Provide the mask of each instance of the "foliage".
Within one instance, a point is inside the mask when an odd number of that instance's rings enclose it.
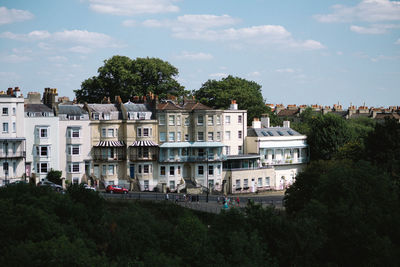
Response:
[[[266,107],[262,94],[260,85],[253,81],[249,81],[238,77],[229,76],[219,81],[215,80],[209,80],[204,83],[199,90],[193,92],[195,96],[201,103],[214,108],[228,109],[232,100],[236,100],[238,104],[238,108],[241,109],[247,110],[248,125],[251,125],[251,123],[255,117],[261,118],[261,114],[267,113],[271,116],[271,121],[273,124],[275,116],[270,109]]]
[[[294,185],[287,190],[285,198],[285,207],[292,220],[296,222],[300,220],[311,220],[311,230],[320,232],[320,245],[314,252],[313,258],[328,265],[348,266],[383,265],[395,266],[399,264],[398,260],[400,231],[397,226],[400,222],[400,204],[395,187],[391,180],[377,168],[365,161],[354,163],[350,161],[335,161],[321,161],[312,163],[304,172],[299,174]]]
[[[62,173],[63,172],[59,171],[51,169],[47,174],[46,179],[49,181],[59,185],[62,185],[62,178],[61,180]]]
[[[81,89],[75,90],[76,97],[79,102],[99,103],[105,97],[110,97],[111,101],[115,100],[115,96],[120,96],[123,101],[127,101],[133,96],[146,96],[150,91],[161,98],[166,98],[167,94],[178,96],[182,96],[186,94],[184,87],[180,85],[176,79],[178,75],[178,70],[169,63],[157,58],[141,58],[131,59],[128,57],[116,55],[104,61],[104,65],[98,69],[98,76],[94,76],[82,82]]]
[[[380,168],[387,172],[392,178],[396,183],[396,184],[400,186],[400,124],[393,119],[386,119],[383,124],[376,124],[374,131],[370,132],[370,133],[366,139],[366,153],[367,159],[372,161],[374,163]]]
[[[336,115],[328,113],[329,114],[315,116],[311,118],[310,124],[310,131],[307,137],[307,141],[310,147],[311,160],[325,159],[323,160],[331,159],[339,150],[342,146],[354,139],[354,135],[351,129],[347,123],[344,119]]]

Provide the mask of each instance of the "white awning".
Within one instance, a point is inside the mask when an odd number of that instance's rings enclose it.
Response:
[[[130,147],[156,147],[159,145],[152,141],[134,141],[133,144],[130,145]]]
[[[122,141],[102,141],[98,142],[95,146],[96,147],[124,147],[125,145],[126,144]]]

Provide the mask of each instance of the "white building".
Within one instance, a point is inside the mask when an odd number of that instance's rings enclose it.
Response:
[[[247,153],[255,153],[260,155],[260,165],[274,170],[274,177],[271,177],[270,184],[271,189],[281,190],[286,188],[293,183],[297,175],[306,165],[309,160],[308,146],[306,142],[306,136],[299,133],[290,128],[289,121],[285,121],[283,127],[269,127],[268,121],[266,121],[265,129],[261,127],[261,122],[256,119],[253,122],[252,128],[248,128],[248,135],[246,141],[246,147]]]
[[[36,183],[44,180],[51,169],[58,170],[60,169],[59,160],[59,118],[55,116],[53,110],[40,102],[40,93],[29,93],[28,97],[25,101],[25,131],[24,133],[26,137],[26,165],[27,173],[31,173],[35,178]]]
[[[91,132],[89,116],[88,112],[83,109],[81,105],[60,104],[58,107],[59,127],[59,149],[60,147],[59,153],[60,169],[62,172],[62,177],[66,178],[67,181],[74,183],[79,183],[83,182],[93,184],[94,181],[90,181],[90,177],[89,177],[91,165]]]
[[[238,110],[238,105],[235,100],[232,100],[231,104],[229,109],[223,111],[223,136],[224,152],[225,155],[238,155],[244,153],[244,141],[247,135],[247,110]]]
[[[0,186],[12,182],[26,178],[25,177],[25,143],[24,120],[24,100],[18,87],[14,89],[9,87],[7,93],[0,92],[0,113],[1,111],[0,122],[2,131],[0,133]]]

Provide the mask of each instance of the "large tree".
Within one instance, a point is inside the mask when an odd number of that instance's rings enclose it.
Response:
[[[248,118],[248,124],[250,125],[253,118],[262,116],[261,114],[270,112],[272,114],[265,104],[261,91],[261,85],[257,84],[256,82],[237,77],[229,76],[219,81],[215,80],[209,80],[202,85],[200,89],[194,92],[195,97],[202,103],[211,107],[226,109],[230,107],[231,100],[236,100],[238,104],[238,108],[241,109],[247,110]]]
[[[313,253],[313,257],[321,263],[315,266],[363,266],[367,265],[374,266],[399,266],[399,245],[400,231],[398,226],[400,222],[400,206],[399,199],[396,193],[396,187],[389,177],[371,163],[364,161],[353,162],[349,160],[337,161],[336,160],[313,162],[305,171],[299,174],[294,184],[285,193],[285,208],[290,219],[294,221],[308,221],[310,227],[309,232],[311,236],[318,232],[320,244]]]
[[[133,96],[143,96],[150,92],[160,96],[160,98],[165,98],[167,94],[178,96],[182,96],[186,94],[184,87],[180,85],[176,78],[179,70],[167,62],[157,58],[142,58],[130,59],[129,57],[116,55],[111,58],[104,61],[104,65],[98,69],[98,76],[94,76],[82,82],[81,89],[75,90],[76,97],[79,102],[85,102],[98,103],[106,96],[113,100],[118,94],[124,102],[128,100]]]
[[[319,115],[311,118],[309,125],[310,129],[307,137],[307,141],[310,147],[311,157],[312,160],[316,160],[321,159],[328,160],[335,156],[339,149],[349,142],[354,140],[355,136],[354,132],[349,126],[347,122],[343,118],[333,114],[329,113],[324,115]]]

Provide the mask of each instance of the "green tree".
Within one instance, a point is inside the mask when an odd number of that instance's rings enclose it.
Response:
[[[56,184],[61,185],[62,183],[62,178],[61,180],[62,173],[63,172],[51,169],[47,174],[46,178],[47,180]]]
[[[400,124],[396,120],[392,119],[386,119],[383,124],[376,124],[374,131],[370,132],[370,133],[366,139],[366,157],[379,167],[390,174],[395,181],[400,187]]]
[[[194,92],[195,97],[202,103],[208,106],[215,108],[228,109],[232,100],[236,100],[238,104],[238,108],[241,109],[247,110],[248,125],[251,125],[253,118],[258,117],[265,113],[270,114],[272,124],[274,121],[274,115],[269,108],[266,107],[262,94],[260,85],[253,81],[249,81],[238,77],[229,76],[219,81],[215,80],[209,80],[202,85],[200,89]]]
[[[98,76],[94,76],[82,82],[81,89],[75,90],[76,97],[79,102],[99,103],[105,97],[109,97],[113,100],[116,96],[120,96],[124,102],[129,100],[133,96],[144,96],[148,93],[151,92],[157,95],[161,98],[166,98],[167,94],[178,96],[183,96],[188,92],[180,85],[176,79],[179,70],[167,62],[157,58],[142,58],[130,59],[129,57],[116,55],[111,58],[104,61],[104,65],[98,69]]]
[[[312,160],[325,159],[325,160],[330,159],[338,152],[341,147],[350,141],[354,139],[354,133],[343,118],[333,114],[327,113],[329,114],[314,116],[309,123],[310,127],[310,131],[307,137],[307,141],[310,147],[311,157]]]
[[[400,205],[395,187],[389,177],[370,163],[365,161],[352,162],[348,160],[342,161],[331,160],[314,162],[303,172],[299,174],[294,184],[286,191],[285,200],[285,207],[290,219],[294,222],[311,220],[310,233],[318,232],[320,245],[314,252],[314,256],[319,262],[329,266],[382,266],[386,265],[393,266],[398,266],[398,261],[400,231],[398,227],[400,220]]]

